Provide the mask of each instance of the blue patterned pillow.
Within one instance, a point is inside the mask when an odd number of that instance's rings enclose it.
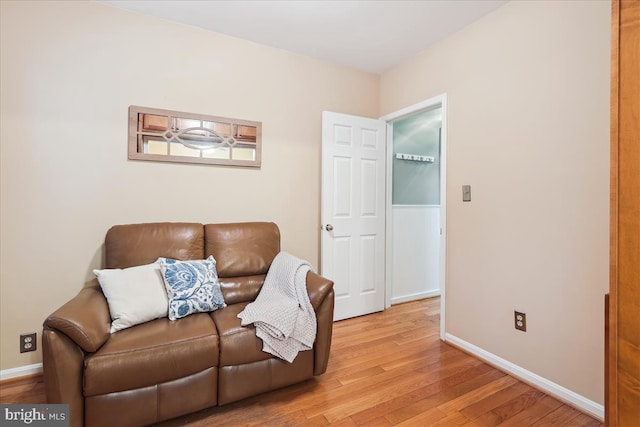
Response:
[[[214,258],[211,256],[205,260],[189,261],[182,261],[166,258],[158,258],[169,299],[168,316],[171,321],[196,313],[213,311],[226,306],[219,284]]]

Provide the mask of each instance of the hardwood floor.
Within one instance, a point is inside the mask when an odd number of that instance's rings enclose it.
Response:
[[[439,341],[439,298],[433,298],[394,306],[387,311],[335,323],[331,355],[327,373],[306,382],[229,405],[209,409],[159,424],[163,427],[180,426],[383,426],[572,426],[602,426],[601,422],[533,388],[463,352]],[[42,376],[9,382],[0,388],[0,403],[44,403]]]

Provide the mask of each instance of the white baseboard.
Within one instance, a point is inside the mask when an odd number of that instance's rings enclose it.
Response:
[[[412,301],[427,298],[439,296],[441,295],[441,291],[439,290],[434,290],[430,291],[422,292],[396,297],[391,298],[391,305]]]
[[[24,376],[38,374],[43,372],[43,367],[42,363],[35,363],[37,364],[28,365],[20,367],[8,369],[0,371],[0,381],[16,378]]]
[[[448,333],[445,336],[445,341],[475,356],[493,366],[512,375],[520,380],[533,386],[562,401],[604,422],[604,406],[597,403],[553,382],[493,354],[485,350]]]

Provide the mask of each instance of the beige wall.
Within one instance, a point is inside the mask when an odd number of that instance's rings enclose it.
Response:
[[[191,27],[150,18],[91,2],[1,2],[1,243],[0,370],[41,362],[41,352],[18,354],[18,336],[22,332],[41,331],[41,324],[49,313],[76,293],[101,261],[101,245],[107,228],[113,224],[155,221],[218,222],[252,220],[274,221],[280,225],[284,248],[318,265],[321,110],[329,110],[372,117],[378,116],[379,77]],[[259,170],[127,161],[127,109],[130,104],[260,121],[263,125],[263,167]]]
[[[603,404],[603,297],[608,288],[609,40],[610,3],[606,1],[531,2],[519,1],[510,3],[403,64],[381,75],[381,114],[386,114],[442,93],[448,93],[447,250],[446,322],[447,332],[599,403]],[[525,311],[529,329],[525,334],[513,328],[513,310]],[[461,202],[461,185],[472,185],[472,203]]]
[[[79,2],[1,2],[1,147],[0,370],[40,362],[40,352],[19,355],[17,348],[19,332],[40,331],[44,316],[75,294],[100,263],[103,235],[111,224],[151,221],[218,221],[271,220],[282,226],[283,247],[318,264],[320,113],[324,109],[376,118],[446,91],[449,103],[447,322],[448,332],[595,401],[603,403],[603,295],[608,287],[608,114],[609,2],[512,2],[380,77],[216,34],[91,3]],[[127,108],[130,104],[263,121],[263,168],[258,170],[126,161]],[[513,330],[513,309],[528,313],[528,333]],[[460,186],[471,183],[473,202],[462,204]]]

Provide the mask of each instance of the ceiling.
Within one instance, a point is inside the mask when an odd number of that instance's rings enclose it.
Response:
[[[101,3],[198,27],[285,50],[379,74],[424,50],[435,42],[452,34],[507,2],[506,0],[371,0],[350,1],[346,0],[250,1],[240,0],[234,1],[102,0]]]

